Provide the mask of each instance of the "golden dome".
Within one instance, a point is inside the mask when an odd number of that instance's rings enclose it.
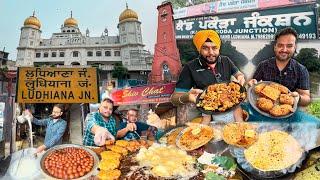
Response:
[[[69,18],[67,18],[64,22],[64,26],[70,26],[68,27],[73,26],[78,26],[78,24],[77,20],[71,17]]]
[[[33,12],[33,15],[27,18],[24,22],[24,26],[32,26],[38,29],[40,29],[41,25],[41,23],[37,18],[37,16],[36,18]]]
[[[128,4],[126,7],[126,10],[125,10],[120,14],[119,18],[119,22],[122,22],[126,20],[138,20],[138,16],[136,12],[128,8]]]

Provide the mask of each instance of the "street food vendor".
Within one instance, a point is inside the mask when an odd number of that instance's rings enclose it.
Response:
[[[232,75],[242,86],[245,82],[244,75],[234,64],[227,56],[220,55],[221,40],[219,36],[216,31],[212,30],[201,30],[196,33],[193,38],[193,42],[195,46],[199,53],[199,57],[186,63],[183,68],[178,80],[175,91],[171,97],[172,104],[179,105],[190,103],[188,102],[195,103],[196,101],[196,97],[208,86],[212,84],[223,82],[230,82]],[[205,116],[204,121],[205,124],[210,123],[211,117]],[[233,113],[241,113],[237,108]],[[233,120],[232,114],[228,118]],[[217,120],[218,116],[216,116],[212,119]],[[225,120],[225,117],[221,118]]]
[[[148,124],[138,121],[138,110],[132,108],[127,111],[126,117],[127,118],[120,122],[118,131],[117,132],[117,138],[127,140],[140,139],[144,132],[147,136],[154,136],[152,132],[155,130],[155,127],[149,126]]]
[[[307,106],[311,102],[310,91],[310,87],[309,74],[307,68],[295,60],[293,57],[297,47],[297,40],[298,34],[293,28],[289,27],[281,30],[275,35],[274,53],[274,57],[260,62],[254,73],[253,78],[247,83],[251,86],[259,81],[270,81],[275,82],[281,84],[285,86],[292,92],[292,96],[299,97],[299,106]],[[241,106],[249,112],[249,120],[272,120],[274,119],[263,116],[253,109],[249,103],[246,103]],[[297,110],[297,112],[292,116],[288,119],[295,120],[299,120],[316,119],[316,118],[301,111]]]
[[[116,122],[113,116],[112,117],[113,106],[113,102],[112,100],[108,98],[104,98],[101,103],[98,109],[98,112],[95,112],[88,114],[86,123],[85,128],[84,136],[83,140],[83,144],[87,146],[100,146],[104,145],[106,140],[114,140],[116,135],[117,130],[116,129]]]
[[[27,109],[24,114],[26,118],[32,118],[32,123],[38,125],[42,126],[46,126],[46,132],[44,142],[44,144],[38,147],[36,151],[36,153],[41,153],[41,152],[54,146],[62,143],[62,138],[67,126],[67,122],[61,118],[62,115],[64,110],[64,106],[61,104],[55,104],[53,107],[52,113],[49,118],[43,119],[37,119],[33,117],[31,111]]]

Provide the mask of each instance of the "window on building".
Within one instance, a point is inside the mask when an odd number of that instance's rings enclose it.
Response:
[[[36,58],[40,58],[41,57],[41,53],[36,53]]]
[[[111,56],[111,51],[105,51],[105,56]]]
[[[114,56],[120,56],[120,51],[114,51]]]
[[[33,41],[30,41],[30,46],[33,46]]]
[[[122,31],[125,31],[125,27],[123,25],[122,27]]]
[[[73,53],[73,57],[78,57],[79,56],[79,52],[77,51],[73,51],[72,55]]]
[[[57,55],[57,53],[56,52],[52,52],[51,57],[56,57]]]
[[[101,56],[102,55],[101,51],[97,51],[96,54],[96,56]]]
[[[126,37],[123,37],[122,39],[123,43],[126,43]]]
[[[67,30],[67,32],[70,32],[70,30]]]
[[[43,57],[47,58],[48,56],[48,52],[45,52],[43,56]]]
[[[65,55],[65,53],[64,52],[60,52],[59,55],[60,57],[64,57]]]
[[[62,32],[65,33],[67,31],[63,30]]]
[[[92,55],[93,57],[93,52],[92,51],[88,51],[87,54],[87,56],[91,57]]]
[[[75,30],[72,30],[72,32],[75,32]]]
[[[32,31],[31,34],[33,37],[35,35],[35,31]]]

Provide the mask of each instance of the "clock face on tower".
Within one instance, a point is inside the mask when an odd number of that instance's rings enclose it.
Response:
[[[161,19],[164,23],[167,19],[167,11],[164,9],[161,14]]]

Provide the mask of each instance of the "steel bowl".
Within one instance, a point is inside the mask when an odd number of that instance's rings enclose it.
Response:
[[[92,168],[90,172],[89,172],[85,175],[79,178],[77,178],[77,180],[81,180],[88,179],[95,173],[99,162],[99,159],[96,153],[90,149],[86,147],[80,145],[72,144],[61,144],[63,145],[58,145],[51,148],[44,153],[40,161],[40,168],[42,173],[45,177],[47,179],[58,179],[58,178],[51,176],[45,168],[44,163],[44,161],[48,155],[57,150],[64,149],[64,148],[73,147],[82,149],[89,153],[89,154],[93,156],[94,160],[93,168]]]

